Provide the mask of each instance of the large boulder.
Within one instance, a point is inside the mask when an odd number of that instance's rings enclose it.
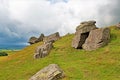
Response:
[[[97,22],[95,21],[85,21],[87,22],[82,22],[76,29],[75,37],[73,39],[72,43],[72,47],[77,48],[75,49],[79,49],[83,47],[82,46],[85,42],[86,38],[89,36],[89,32],[92,30],[97,29],[95,23]]]
[[[45,37],[43,41],[46,43],[49,42],[53,42],[61,38],[60,37],[60,36],[58,32],[55,33]]]
[[[61,70],[57,64],[50,64],[50,65],[44,68],[31,77],[29,80],[58,80],[64,77],[64,73],[62,69]]]
[[[46,57],[50,52],[53,46],[53,44],[54,43],[51,42],[47,43],[37,47],[35,51],[34,57],[35,59],[42,58]]]
[[[28,43],[33,44],[37,42],[35,41],[39,38],[33,37],[30,38]]]
[[[101,29],[96,29],[91,31],[88,37],[83,45],[83,49],[84,49],[89,51],[94,50],[101,47],[105,46],[107,43],[108,45],[108,43],[110,39],[110,29],[108,28],[99,28]]]

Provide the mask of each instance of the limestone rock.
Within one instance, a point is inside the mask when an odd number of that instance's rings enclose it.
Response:
[[[64,77],[64,73],[62,69],[61,70],[57,64],[50,64],[50,65],[44,68],[31,77],[29,80],[58,80]]]
[[[43,41],[44,37],[45,37],[44,34],[39,35],[41,36],[36,40],[36,43],[39,42]]]
[[[30,38],[28,43],[33,44],[37,42],[35,41],[39,38],[33,37]]]
[[[49,43],[47,43],[37,47],[37,49],[35,51],[34,58],[36,59],[46,57],[49,53],[53,46],[53,43],[51,42]]]
[[[96,21],[84,21],[86,22],[81,22],[81,23],[78,27],[77,25],[76,31],[78,31],[82,33],[86,33],[91,31],[92,30],[96,29],[96,24],[95,26]]]
[[[90,31],[96,29],[97,29],[95,23],[97,22],[95,21],[85,21],[87,22],[82,22],[76,29],[75,37],[73,39],[72,43],[72,47],[77,48],[75,49],[79,49],[83,47],[82,46],[85,42],[85,41],[88,36]]]
[[[60,37],[60,36],[58,32],[55,33],[45,37],[43,41],[46,43],[49,42],[53,42],[61,38]]]
[[[78,31],[75,33],[75,37],[73,39],[72,43],[72,47],[76,48],[77,49],[81,49],[83,44],[85,43],[85,41],[89,34],[89,32],[85,33],[82,33]]]
[[[101,29],[96,29],[91,31],[88,37],[83,45],[83,49],[91,51],[91,50],[95,50],[96,49],[104,46],[107,45],[110,39],[110,29],[108,28],[99,28]]]

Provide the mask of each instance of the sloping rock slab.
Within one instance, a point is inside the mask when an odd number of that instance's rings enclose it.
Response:
[[[83,49],[90,51],[92,50],[96,50],[96,49],[104,46],[107,45],[110,39],[110,29],[108,28],[99,28],[101,29],[96,29],[91,31],[88,37],[83,45]]]
[[[50,65],[44,68],[31,77],[29,80],[58,80],[64,77],[64,71],[63,73],[62,68],[61,70],[57,64],[50,64]]]
[[[54,42],[59,39],[60,39],[60,36],[58,32],[55,33],[45,37],[43,41],[46,43],[49,42]]]

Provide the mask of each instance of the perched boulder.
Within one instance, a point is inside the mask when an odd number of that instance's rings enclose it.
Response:
[[[86,33],[91,31],[92,30],[96,29],[96,24],[95,26],[96,21],[84,21],[86,22],[81,22],[81,23],[78,27],[77,25],[76,31],[78,31],[82,33]]]
[[[37,48],[35,51],[34,57],[35,59],[42,58],[48,55],[53,46],[53,43],[51,42],[49,43],[47,43],[42,45],[38,47]]]
[[[64,73],[62,69],[61,70],[57,64],[50,64],[50,65],[44,68],[31,77],[29,80],[58,80],[64,77]]]
[[[120,21],[116,26],[116,27],[120,29]]]
[[[83,49],[91,51],[92,50],[94,50],[101,47],[105,46],[107,43],[108,45],[108,43],[110,39],[110,29],[108,28],[99,28],[101,29],[96,29],[91,31],[88,37],[83,45]]]
[[[49,42],[53,42],[61,38],[60,37],[60,36],[58,32],[55,33],[45,37],[43,41],[46,43]]]
[[[28,43],[33,44],[37,42],[35,41],[39,38],[33,37],[30,38]]]
[[[79,49],[83,47],[82,46],[85,42],[86,38],[89,36],[89,32],[92,30],[97,29],[95,23],[97,22],[95,21],[85,21],[87,22],[82,22],[76,29],[75,37],[73,39],[72,43],[72,47],[77,48],[75,49]]]
[[[39,42],[43,41],[44,37],[45,37],[44,34],[41,34],[39,38],[35,41],[36,43]]]

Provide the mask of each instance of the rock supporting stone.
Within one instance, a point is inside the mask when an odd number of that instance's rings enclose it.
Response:
[[[60,37],[60,36],[58,32],[55,33],[45,37],[43,41],[46,43],[49,42],[53,42],[61,38]]]
[[[91,51],[91,50],[95,50],[96,49],[104,46],[107,45],[110,39],[110,29],[108,28],[99,28],[101,29],[96,29],[91,31],[88,37],[83,45],[83,49]]]
[[[76,48],[77,49],[82,49],[82,48],[86,50],[90,50],[88,51],[93,50],[94,50],[101,47],[106,45],[106,43],[107,45],[110,39],[110,32],[109,28],[99,28],[101,29],[96,28],[95,23],[97,22],[95,21],[88,21],[86,22],[82,22],[76,29],[75,37],[73,39],[72,43],[72,47]]]
[[[97,29],[95,23],[97,22],[95,21],[85,21],[87,22],[82,22],[76,29],[75,37],[73,39],[72,43],[72,47],[77,48],[75,49],[79,49],[83,47],[82,46],[85,42],[85,41],[88,36],[90,31],[96,29]]]
[[[53,44],[52,42],[48,43],[47,43],[37,47],[35,51],[34,57],[35,59],[42,58],[46,57],[50,52],[51,48],[52,50]]]
[[[62,69],[61,70],[57,64],[50,64],[50,65],[44,68],[31,77],[29,80],[58,80],[64,77],[64,73]]]

